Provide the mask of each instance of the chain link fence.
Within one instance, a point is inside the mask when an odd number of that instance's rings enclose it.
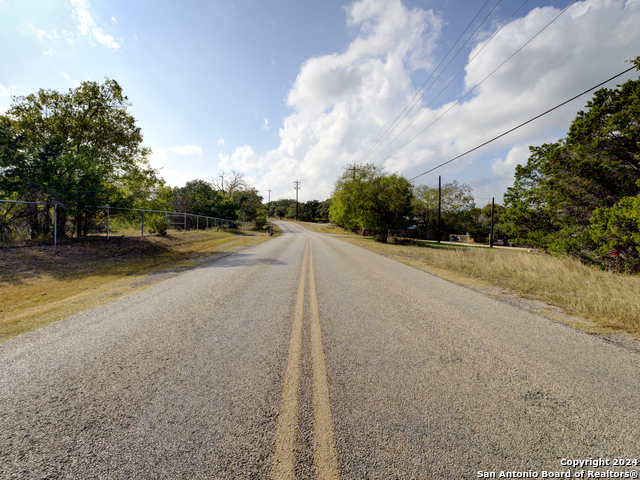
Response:
[[[108,239],[112,236],[141,236],[153,234],[165,234],[171,231],[176,233],[196,230],[213,231],[241,231],[255,228],[255,222],[245,222],[194,214],[160,210],[123,208],[108,206],[87,206],[81,207],[59,203],[53,203],[0,200],[0,243],[17,243],[29,240],[44,241],[52,241],[55,246],[60,238],[87,236],[103,236]]]

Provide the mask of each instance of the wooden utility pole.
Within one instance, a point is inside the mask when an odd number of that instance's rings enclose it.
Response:
[[[491,210],[490,234],[489,242],[490,244],[490,248],[494,247],[493,246],[493,242],[494,224],[494,197],[492,197]]]
[[[302,182],[298,181],[294,181],[296,193],[296,222],[298,219],[298,190],[300,189],[299,184]]]
[[[438,221],[437,238],[437,242],[440,243],[441,241],[441,188],[441,176],[439,176],[439,183],[438,204]]]

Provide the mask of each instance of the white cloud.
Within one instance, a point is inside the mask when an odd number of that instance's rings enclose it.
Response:
[[[258,156],[250,146],[243,146],[237,148],[233,154],[227,155],[220,153],[219,156],[220,161],[218,165],[221,170],[233,170],[248,175],[259,173],[263,169],[264,160]]]
[[[175,146],[170,149],[171,151],[180,155],[189,155],[196,154],[201,155],[202,153],[202,148],[198,146],[190,145],[187,145],[183,146]]]
[[[431,65],[444,20],[431,11],[405,8],[399,0],[359,0],[347,8],[347,22],[357,33],[345,52],[313,57],[303,64],[287,97],[287,103],[295,112],[283,120],[278,148],[258,155],[248,146],[240,147],[230,156],[220,155],[220,166],[249,173],[262,172],[262,180],[257,186],[260,190],[273,189],[275,198],[292,195],[292,180],[303,180],[304,198],[324,198],[330,193],[333,183],[345,164],[362,158],[415,93],[410,75],[426,78],[419,70]],[[576,4],[462,102],[400,152],[387,160],[387,156],[426,127],[451,106],[452,102],[424,112],[393,146],[377,157],[366,160],[374,163],[383,162],[388,170],[414,176],[456,156],[502,133],[626,68],[623,60],[636,57],[640,38],[640,1],[608,0],[586,0]],[[555,130],[566,130],[576,113],[588,101],[585,97],[497,141],[479,152],[452,163],[446,169],[448,180],[473,181],[466,176],[480,153],[487,154],[494,149],[509,149],[507,156],[481,165],[488,182],[503,185],[512,175],[516,164],[524,162],[528,156],[527,145],[547,142]],[[560,12],[556,7],[535,8],[505,27],[466,69],[463,90],[449,93],[459,98],[512,54]],[[419,112],[417,107],[397,131],[405,127]],[[469,58],[484,44],[478,43]],[[491,36],[484,33],[483,43]],[[499,196],[495,189],[490,196]]]
[[[529,145],[519,145],[511,148],[506,156],[504,160],[497,158],[491,162],[491,168],[494,175],[501,176],[505,174],[512,173],[515,169],[516,165],[526,163],[529,156]]]
[[[156,162],[160,160],[161,159],[165,159],[165,150],[157,147],[152,149],[152,152],[149,158],[152,163],[155,161]]]
[[[224,146],[225,144],[225,142],[224,138],[220,138],[217,142],[218,147],[219,146]]]
[[[111,22],[116,24],[118,23],[117,19],[113,16],[111,16]]]
[[[74,8],[74,15],[77,22],[78,29],[81,35],[93,37],[98,42],[106,46],[115,50],[119,49],[120,45],[114,40],[112,36],[105,33],[103,29],[97,26],[96,23],[91,14],[91,6],[88,0],[70,0]]]
[[[53,49],[50,46],[49,49],[46,51],[42,53],[45,55],[50,55],[54,53]]]
[[[269,130],[268,120],[265,117],[263,125],[260,128],[260,130]]]
[[[0,97],[8,96],[6,97],[8,97],[14,94],[15,94],[15,86],[5,87],[1,84],[0,85]]]
[[[71,77],[65,72],[61,72],[61,75],[67,80],[72,83],[75,87],[79,87],[81,83],[71,79]]]

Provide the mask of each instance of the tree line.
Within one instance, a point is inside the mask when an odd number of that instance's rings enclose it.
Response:
[[[332,223],[353,231],[361,229],[370,230],[376,241],[387,242],[390,236],[411,236],[424,239],[428,235],[433,238],[449,239],[450,234],[469,234],[477,241],[488,242],[491,216],[491,204],[481,208],[477,208],[470,185],[456,181],[444,182],[441,186],[413,185],[403,176],[396,173],[388,174],[381,167],[371,164],[359,164],[355,163],[346,167],[334,186],[329,213],[329,217]],[[502,238],[506,241],[505,234],[498,228],[494,228],[495,238]],[[503,208],[497,204],[494,214],[494,220],[501,214]]]
[[[526,165],[517,165],[513,183],[504,196],[503,205],[496,205],[493,216],[495,238],[543,249],[550,253],[561,253],[576,257],[587,263],[621,271],[640,272],[640,79],[628,81],[614,89],[601,88],[587,103],[585,111],[579,111],[569,130],[567,137],[553,143],[530,147],[531,154]],[[423,232],[469,233],[476,241],[487,241],[491,216],[491,205],[477,209],[469,185],[455,182],[443,184],[441,220],[438,224],[438,188],[422,185],[414,187],[404,176],[388,173],[373,164],[353,164],[346,167],[334,186],[329,213],[331,221],[347,229],[370,228],[376,240],[386,242],[389,234],[396,234],[413,225]],[[640,56],[632,61],[640,71]]]
[[[30,95],[13,97],[11,106],[0,118],[0,199],[45,203],[59,205],[57,219],[58,236],[84,236],[94,227],[104,221],[105,211],[91,207],[100,206],[119,208],[142,208],[200,214],[233,220],[252,221],[264,216],[261,210],[262,197],[237,173],[221,177],[221,181],[194,180],[181,187],[169,187],[149,162],[150,149],[143,146],[143,137],[134,117],[128,111],[131,104],[116,81],[108,78],[102,83],[87,81],[67,92],[41,89]],[[10,238],[15,221],[22,219],[28,223],[32,240],[48,236],[54,227],[51,207],[34,204],[9,206],[5,202],[0,210],[0,237]]]
[[[280,199],[266,203],[266,211],[270,217],[275,217],[291,219],[297,219],[301,221],[312,222],[329,222],[329,208],[331,204],[330,198],[324,201],[312,200],[305,202],[298,202],[297,204],[295,199]]]

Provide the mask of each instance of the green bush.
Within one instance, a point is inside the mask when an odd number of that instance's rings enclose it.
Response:
[[[267,223],[267,219],[265,215],[263,215],[258,217],[257,217],[255,221],[255,230],[262,230],[266,224]]]
[[[162,215],[156,214],[158,215],[151,215],[147,221],[149,230],[149,232],[153,234],[156,233],[159,235],[166,235],[168,228],[168,224],[165,220],[165,217]]]

